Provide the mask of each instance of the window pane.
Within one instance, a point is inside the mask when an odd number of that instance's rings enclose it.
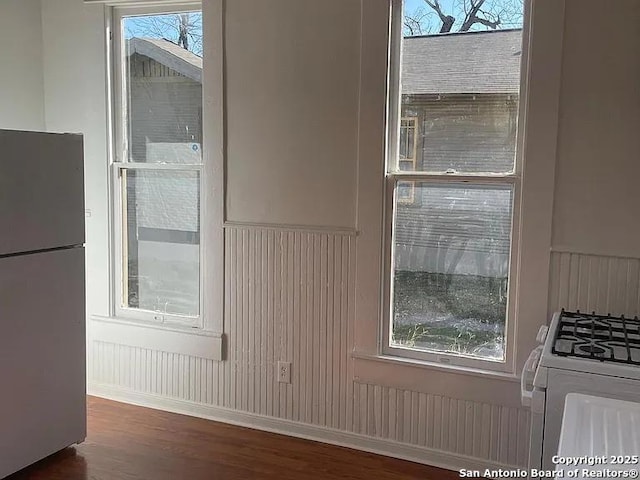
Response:
[[[200,185],[199,171],[156,171],[124,170],[123,174],[124,218],[124,259],[123,306],[132,308],[185,316],[199,316],[200,213],[199,196]]]
[[[404,0],[404,33],[401,61],[401,117],[417,117],[418,152],[415,170],[433,172],[453,171],[463,173],[505,173],[514,171],[522,46],[523,0],[488,0],[474,14],[471,0],[435,2],[444,13],[443,18],[449,17],[453,22],[445,23],[430,4],[420,0]],[[398,163],[396,169],[402,169]]]
[[[512,208],[512,187],[478,187],[428,184],[416,182],[412,185],[413,199],[407,203],[406,185],[398,181],[395,197],[393,295],[392,329],[391,345],[429,351],[444,352],[500,360],[504,359],[504,345]]]
[[[124,140],[127,147],[127,160],[132,162],[196,164],[201,162],[202,126],[202,17],[200,11],[174,14],[127,17],[122,22],[126,103]]]

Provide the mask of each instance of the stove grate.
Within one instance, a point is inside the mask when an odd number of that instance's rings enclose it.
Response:
[[[552,348],[552,353],[560,356],[584,358],[596,360],[603,362],[612,362],[636,365],[640,365],[640,321],[637,316],[632,319],[623,316],[615,317],[608,315],[586,314],[579,311],[573,312],[568,312],[563,309],[560,316]]]

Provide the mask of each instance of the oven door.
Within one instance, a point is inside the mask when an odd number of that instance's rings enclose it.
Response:
[[[539,367],[540,358],[542,353],[543,346],[541,345],[532,351],[525,363],[521,377],[521,399],[523,406],[531,408],[531,424],[529,454],[529,469],[541,469],[544,428],[545,412],[545,389],[539,388],[533,385],[534,377]]]
[[[636,402],[640,399],[640,381],[631,379],[553,368],[549,368],[547,373],[548,377],[544,413],[543,454],[542,468],[550,470],[556,468],[551,461],[552,456],[557,455],[566,396],[570,393],[576,393]]]

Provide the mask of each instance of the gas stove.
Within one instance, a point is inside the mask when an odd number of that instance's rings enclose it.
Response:
[[[592,313],[588,314],[579,311],[571,312],[563,310],[554,314],[549,328],[542,326],[537,338],[540,343],[531,353],[523,369],[521,380],[522,403],[531,410],[530,468],[554,469],[552,459],[557,453],[566,395],[575,393],[635,402],[640,402],[640,320],[636,317],[615,316]]]
[[[568,312],[561,310],[559,317],[551,350],[553,354],[564,357],[575,357],[596,360],[603,362],[615,362],[634,365],[640,365],[640,321],[637,316],[631,319],[622,316],[618,317],[599,315],[594,313]]]
[[[559,369],[640,380],[640,319],[598,314],[588,314],[577,311],[573,312],[562,310],[554,315],[546,335],[541,340],[542,345],[538,346],[539,356],[538,366]],[[544,376],[541,372],[538,376],[538,383],[544,384]]]

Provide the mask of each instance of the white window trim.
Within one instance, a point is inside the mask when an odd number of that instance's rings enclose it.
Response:
[[[92,319],[97,326],[95,332],[100,334],[94,339],[108,338],[126,340],[133,346],[150,348],[155,344],[169,344],[167,339],[174,338],[173,344],[183,353],[202,352],[193,338],[201,335],[210,347],[207,358],[222,360],[222,347],[224,308],[224,236],[223,229],[224,195],[224,167],[223,58],[223,0],[207,0],[202,3],[192,1],[186,2],[178,0],[146,2],[107,1],[93,2],[116,6],[127,14],[158,12],[158,7],[165,11],[202,10],[203,24],[208,26],[203,33],[203,136],[202,140],[203,154],[202,164],[197,168],[201,173],[201,265],[201,321],[200,325],[161,324],[141,318],[119,316],[115,306],[119,296],[117,275],[114,275],[114,266],[120,260],[115,250],[119,242],[115,213],[118,184],[114,178],[119,166],[115,165],[116,139],[114,134],[118,112],[114,81],[118,73],[114,66],[119,51],[116,45],[115,16],[114,8],[107,7],[106,22],[107,48],[106,60],[108,65],[107,71],[109,134],[109,161],[114,175],[110,175],[109,194],[109,263],[110,267],[109,316],[92,315]],[[176,335],[183,337],[188,341],[175,343]],[[144,331],[146,335],[128,335],[133,332]]]
[[[514,321],[509,327],[513,336],[510,362],[503,372],[467,366],[442,365],[435,362],[397,357],[383,352],[383,316],[388,304],[384,300],[385,267],[390,250],[385,243],[385,225],[383,215],[385,200],[385,167],[387,123],[393,124],[393,114],[382,101],[388,91],[398,91],[393,78],[388,76],[390,57],[382,58],[381,52],[388,52],[391,47],[399,48],[399,42],[390,42],[391,1],[363,2],[360,131],[358,178],[358,234],[354,336],[354,355],[357,381],[376,381],[375,365],[378,361],[393,362],[399,374],[409,365],[459,374],[469,371],[511,381],[516,377],[535,342],[535,335],[539,325],[546,324],[553,199],[564,20],[564,0],[528,0],[530,34],[522,54],[527,56],[522,74],[527,86],[522,92],[520,137],[523,153],[520,203],[514,204],[514,216],[519,214],[520,220],[517,233],[520,242],[514,263],[518,268],[517,275],[510,280],[517,283],[510,293],[514,298]],[[383,28],[388,32],[385,38],[379,33]],[[406,387],[419,388],[414,384]]]

